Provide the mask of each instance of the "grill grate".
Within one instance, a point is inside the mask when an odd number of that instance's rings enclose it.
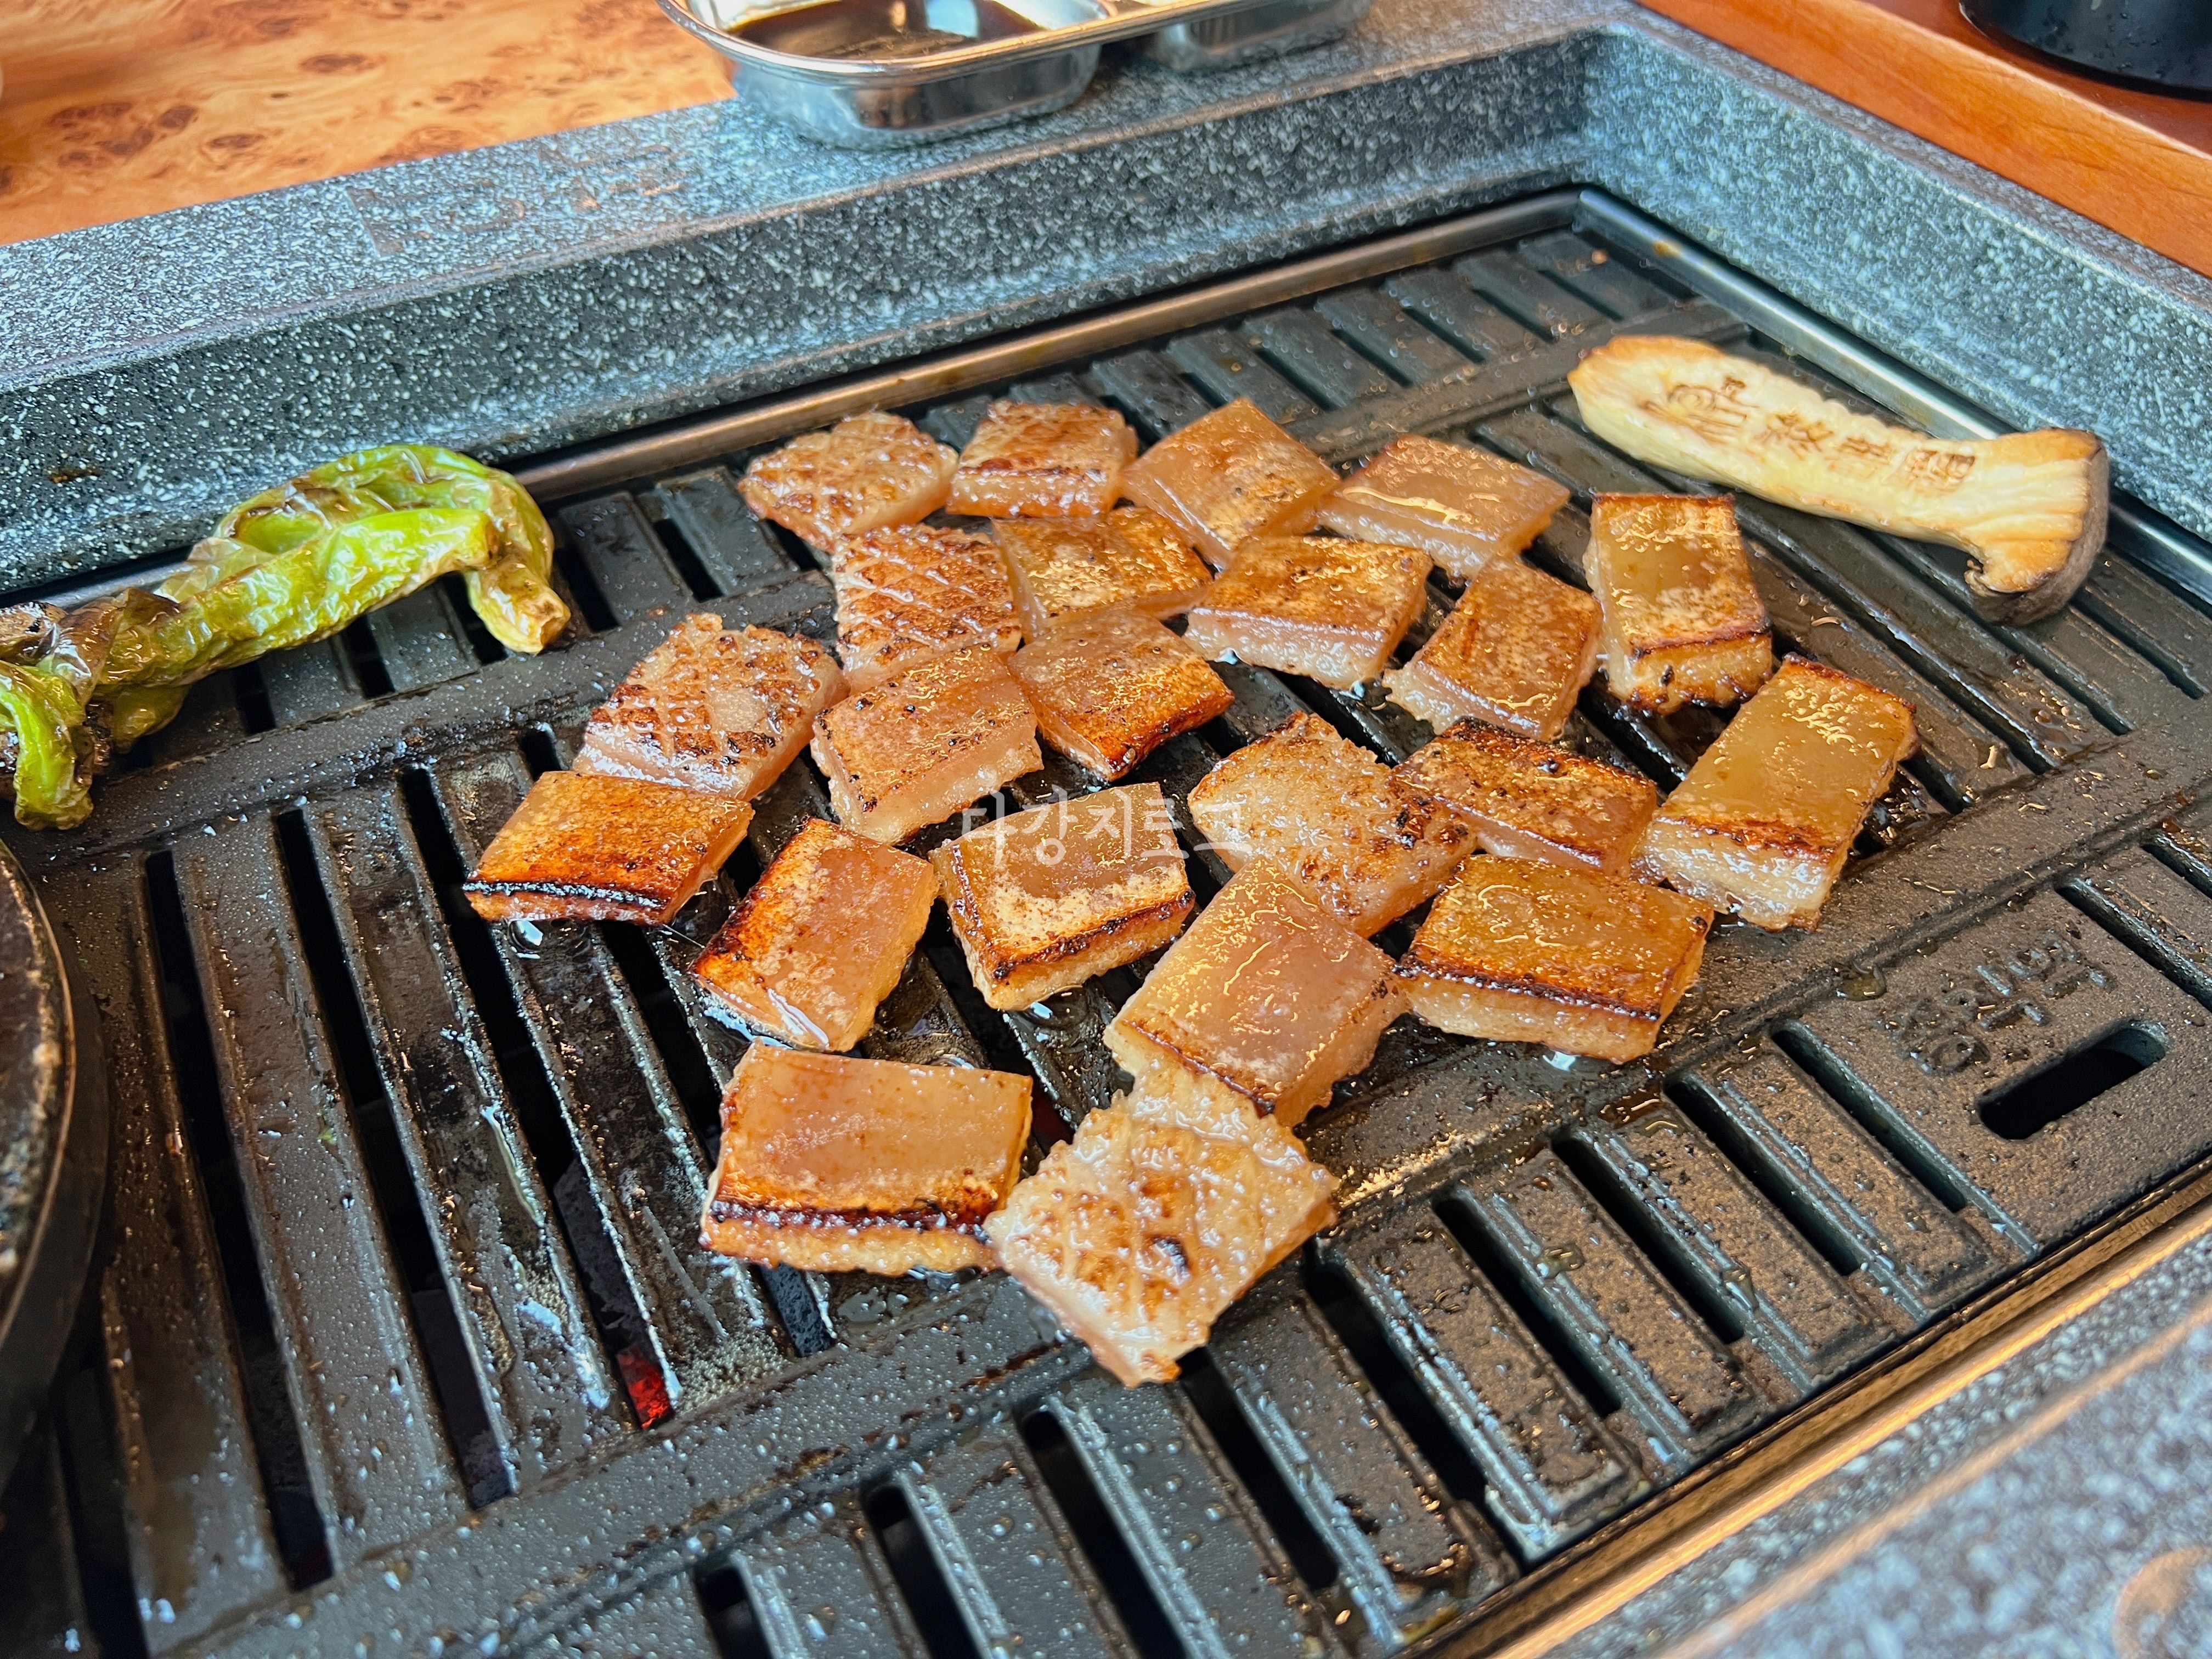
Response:
[[[1914,701],[1924,746],[1881,805],[1821,933],[1790,942],[1726,927],[1651,1066],[1562,1065],[1401,1023],[1310,1137],[1346,1182],[1346,1223],[1247,1299],[1177,1387],[1127,1393],[1082,1364],[1004,1279],[754,1273],[695,1244],[719,1085],[744,1048],[695,993],[688,968],[732,898],[826,799],[804,761],[769,793],[725,878],[666,930],[487,928],[459,897],[459,878],[537,773],[567,760],[586,711],[690,607],[828,637],[830,586],[799,544],[746,511],[733,483],[744,452],[681,461],[558,509],[558,572],[580,622],[567,651],[509,661],[445,583],[315,646],[210,682],[70,837],[15,838],[101,1006],[118,1128],[110,1246],[76,1362],[7,1498],[0,1629],[122,1652],[478,1646],[708,1655],[1389,1653],[1499,1607],[1604,1526],[2212,1152],[2198,1102],[2212,975],[2212,845],[2179,801],[2212,767],[2191,705],[2212,683],[2212,618],[2167,583],[2203,550],[2132,513],[2075,608],[2022,629],[1974,618],[1953,555],[1746,501],[1754,573],[1783,642]],[[1530,556],[1575,580],[1592,489],[1674,488],[1583,432],[1562,385],[1578,353],[1622,328],[1687,332],[1768,356],[1835,390],[1900,384],[1845,337],[1649,235],[1617,203],[1562,193],[1424,233],[1396,262],[1370,248],[1316,263],[1300,294],[1258,278],[1177,301],[1180,332],[975,374],[915,412],[942,439],[963,441],[993,387],[1115,404],[1152,439],[1226,398],[1246,395],[1339,464],[1412,428],[1476,442],[1556,476],[1577,495]],[[1038,1080],[1038,1152],[1105,1102],[1115,1079],[1098,1032],[1141,975],[1121,969],[1035,1011],[988,1011],[938,920],[862,1052],[1030,1070]],[[1220,756],[1305,707],[1395,762],[1428,735],[1401,709],[1255,668],[1228,666],[1237,707],[1144,767],[1177,804]],[[1590,691],[1566,740],[1673,784],[1721,726],[1707,713],[1648,719]],[[1058,761],[1009,791],[1011,810],[1089,787]],[[1409,652],[1450,605],[1440,578]],[[1228,872],[1194,848],[1201,898]]]

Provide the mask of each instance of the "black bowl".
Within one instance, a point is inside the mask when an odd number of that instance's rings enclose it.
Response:
[[[2078,67],[2167,89],[2212,93],[2212,0],[1962,0],[1963,13],[1975,25]]]

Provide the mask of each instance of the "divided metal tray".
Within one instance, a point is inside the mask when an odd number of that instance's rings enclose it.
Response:
[[[824,142],[848,148],[890,148],[921,143],[1060,108],[1081,94],[1097,67],[1102,46],[1143,36],[1145,55],[1180,71],[1216,69],[1335,38],[1364,17],[1372,0],[806,0],[806,3],[763,7],[733,0],[659,0],[671,19],[729,58],[739,88],[767,112]]]
[[[1578,495],[1531,556],[1571,574],[1589,494],[1650,478],[1577,428],[1561,380],[1581,351],[1620,331],[1674,330],[1769,354],[1931,426],[1971,428],[1975,414],[1601,195],[1567,191],[623,440],[527,470],[552,503],[580,637],[539,659],[507,659],[442,589],[207,686],[70,836],[8,833],[100,1008],[118,1123],[113,1241],[43,1433],[0,1506],[0,1635],[118,1654],[562,1650],[673,1656],[1378,1655],[1504,1640],[1760,1458],[1774,1465],[1851,1401],[2203,1182],[2212,1038],[2212,566],[2198,543],[2124,505],[2110,552],[2068,612],[2020,630],[1976,620],[1948,554],[1746,501],[1756,576],[1785,641],[1913,700],[1927,746],[1883,803],[1819,933],[1779,939],[1729,926],[1649,1065],[1571,1066],[1401,1024],[1307,1133],[1345,1183],[1345,1221],[1233,1310],[1177,1385],[1122,1391],[1000,1276],[894,1281],[735,1269],[692,1243],[720,1086],[742,1042],[701,1009],[686,970],[705,929],[822,798],[805,761],[763,799],[749,848],[675,928],[486,929],[455,890],[470,856],[610,686],[684,611],[824,633],[829,585],[804,550],[745,511],[733,474],[754,449],[872,402],[961,440],[994,391],[1115,404],[1150,438],[1243,394],[1340,464],[1410,428],[1480,443],[1559,476]],[[940,921],[866,1042],[868,1053],[1030,1070],[1043,1141],[1063,1136],[1114,1087],[1097,1030],[1133,981],[1126,972],[1010,1016],[982,1006]],[[1305,707],[1392,759],[1425,735],[1389,707],[1233,666],[1239,704],[1146,767],[1178,802],[1216,757]],[[1719,726],[1706,715],[1645,720],[1591,693],[1573,741],[1672,781]],[[1056,765],[1014,801],[1083,779]]]

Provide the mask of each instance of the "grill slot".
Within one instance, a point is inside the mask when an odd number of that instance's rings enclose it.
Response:
[[[503,1056],[488,1025],[494,1018],[520,1025],[512,1005],[486,1006],[484,963],[471,982],[465,954],[493,950],[472,912],[473,943],[457,948],[436,887],[456,878],[457,859],[443,847],[426,856],[416,847],[404,803],[390,790],[341,798],[315,816],[315,853],[334,901],[333,935],[385,1045],[376,1056],[410,1170],[423,1197],[445,1281],[453,1287],[477,1376],[489,1386],[489,1429],[517,1482],[526,1483],[580,1455],[623,1426],[612,1376],[544,1180],[545,1154],[534,1152],[519,1097],[526,1090],[541,1123],[552,1113],[548,1085],[510,1034]],[[574,1156],[560,1146],[555,1176]]]
[[[1389,1653],[1499,1597],[1644,1498],[2210,1152],[2185,1086],[2212,991],[2212,856],[2136,771],[2191,787],[2212,770],[2173,731],[2212,679],[2212,621],[2179,593],[2196,544],[2127,505],[2079,606],[2046,624],[1994,629],[1971,613],[1953,556],[1747,501],[1741,517],[1778,640],[1915,702],[1924,748],[1878,809],[1830,925],[1792,943],[1718,930],[1706,974],[1650,1068],[1563,1066],[1401,1021],[1308,1138],[1346,1181],[1346,1221],[1223,1323],[1182,1387],[1127,1395],[1065,1352],[1006,1281],[736,1270],[693,1245],[723,1079],[746,1048],[689,976],[701,945],[825,793],[804,758],[759,801],[744,849],[670,929],[485,927],[457,884],[533,775],[569,756],[588,708],[686,610],[831,636],[830,587],[804,545],[745,508],[736,481],[749,451],[682,440],[666,470],[554,504],[556,573],[580,617],[565,650],[508,659],[448,579],[322,645],[234,671],[105,787],[100,815],[73,840],[22,842],[102,1004],[119,1122],[115,1202],[132,1230],[101,1277],[101,1310],[65,1419],[78,1534],[105,1502],[153,1651],[211,1636],[241,1652],[288,1648],[287,1589],[324,1578],[319,1630],[688,1653]],[[1342,466],[1408,428],[1486,447],[1560,477],[1577,496],[1529,556],[1577,582],[1592,490],[1675,487],[1583,431],[1562,380],[1580,353],[1627,327],[1710,337],[1856,399],[1835,374],[1956,426],[1951,406],[1782,301],[1631,238],[1618,204],[1561,196],[1416,236],[1422,266],[1361,250],[1319,277],[1245,279],[1215,309],[1178,297],[1157,337],[1093,320],[1058,362],[1025,347],[1016,381],[933,378],[922,424],[957,444],[995,394],[1110,402],[1148,437],[1247,395]],[[1109,1099],[1120,1078],[1098,1036],[1146,963],[1030,1010],[989,1011],[939,919],[862,1047],[872,1056],[1027,1069],[1037,1079],[1037,1156]],[[1391,762],[1431,734],[1383,700],[1226,664],[1237,706],[1146,763],[1179,811],[1208,768],[1303,709]],[[1672,784],[1725,725],[1707,712],[1650,720],[1591,691],[1567,741]],[[701,424],[750,447],[835,416],[836,391]],[[988,808],[1012,811],[1092,787],[1057,759]],[[1401,660],[1447,614],[1455,586],[1439,576]],[[1201,899],[1230,873],[1203,852],[1189,866]],[[330,1135],[256,1133],[282,1114]]]
[[[182,1112],[169,1144],[173,1156],[188,1143],[207,1183],[204,1192],[242,1363],[242,1396],[228,1417],[248,1423],[269,1506],[266,1520],[285,1572],[296,1586],[316,1583],[330,1575],[333,1556],[325,1510],[312,1483],[300,1416],[288,1382],[276,1320],[258,1263],[240,1163],[226,1121],[204,996],[173,860],[166,853],[148,862],[145,885],[162,985],[159,994],[170,1013],[166,1039]],[[191,1265],[204,1271],[218,1264],[203,1253]],[[156,1524],[156,1514],[141,1514],[142,1523]]]
[[[1986,1128],[2008,1140],[2026,1140],[2075,1110],[2089,1105],[2166,1057],[2168,1047],[2162,1033],[2144,1025],[2125,1025],[2087,1048],[2075,1050],[2046,1069],[2011,1085],[2003,1094],[1981,1103],[1978,1112]]]
[[[210,1215],[207,1184],[222,1180],[237,1244],[247,1247],[231,1172],[203,1177],[173,1066],[155,927],[144,901],[149,878],[135,861],[56,888],[46,898],[51,914],[78,939],[77,965],[102,1007],[105,1057],[115,1110],[110,1200],[117,1214],[134,1218],[134,1249],[113,1252],[99,1278],[100,1358],[110,1383],[118,1464],[130,1474],[118,1502],[126,1513],[127,1571],[149,1611],[148,1643],[158,1651],[204,1633],[225,1617],[284,1589],[287,1559],[304,1563],[321,1552],[320,1536],[279,1538],[262,1496],[265,1421],[250,1405],[232,1307],[260,1296],[258,1279],[242,1261],[243,1286],[234,1290]],[[297,1463],[297,1432],[279,1386],[270,1404]],[[168,936],[182,949],[181,918],[173,918]],[[258,1326],[266,1355],[266,1309]]]
[[[599,932],[587,923],[548,925],[537,942],[526,941],[513,930],[495,930],[495,944],[577,1151],[585,1186],[644,1325],[644,1340],[673,1401],[695,1390],[713,1394],[775,1369],[782,1360],[758,1286],[743,1268],[701,1249],[696,1239],[709,1164],[651,1045],[643,1019]],[[527,788],[522,767],[514,758],[495,758],[443,772],[436,781],[439,803],[465,865],[473,866],[491,835],[508,817]]]
[[[216,1079],[270,1303],[274,1333],[334,1570],[464,1514],[466,1497],[431,1401],[427,1370],[405,1314],[405,1294],[373,1199],[373,1190],[294,917],[279,896],[285,890],[271,823],[253,819],[180,841],[173,853],[179,902],[208,1013]]]
[[[1673,1097],[1733,1152],[1739,1164],[1764,1176],[1760,1184],[1799,1224],[1807,1237],[1826,1242],[1831,1259],[1862,1275],[1916,1327],[1983,1285],[2013,1259],[2009,1249],[1972,1228],[1952,1205],[1921,1184],[1864,1127],[1828,1103],[1777,1046],[1762,1045],[1684,1079]]]
[[[421,1167],[410,1170],[376,1063],[364,1010],[337,942],[337,922],[319,879],[302,816],[289,811],[273,820],[285,894],[296,922],[311,982],[331,1038],[338,1084],[370,1188],[352,1200],[372,1197],[405,1294],[405,1302],[471,1504],[480,1505],[515,1490],[517,1461],[507,1423],[495,1424],[477,1380],[447,1281],[454,1256],[439,1261],[417,1194]],[[465,1265],[477,1259],[472,1250],[459,1258]]]

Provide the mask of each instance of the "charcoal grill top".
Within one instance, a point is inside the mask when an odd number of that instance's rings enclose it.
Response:
[[[336,640],[211,680],[69,836],[5,832],[81,957],[113,1074],[118,1236],[47,1435],[5,1499],[0,1628],[158,1653],[573,1649],[683,1654],[1385,1654],[1426,1641],[1468,1652],[1571,1626],[1600,1645],[1647,1628],[1618,1590],[1707,1523],[1727,1542],[1668,1593],[1686,1623],[1791,1571],[1761,1527],[1820,1445],[1883,1445],[1899,1402],[1966,1401],[1942,1446],[1975,1456],[1992,1353],[2060,1378],[2100,1351],[2035,1325],[2053,1309],[2141,1329],[2144,1286],[2196,1285],[2212,1129],[2200,1083],[2212,1054],[2212,555],[2124,501],[2110,552],[2066,613],[2021,629],[1973,617],[1955,556],[1747,501],[1739,507],[1779,641],[1911,699],[1923,737],[1815,934],[1781,939],[1729,926],[1649,1065],[1562,1066],[1401,1023],[1307,1137],[1344,1181],[1345,1222],[1226,1318],[1182,1385],[1126,1392],[1101,1377],[1003,1277],[892,1281],[738,1268],[693,1247],[719,1086],[743,1046],[699,1004],[687,969],[732,897],[823,799],[804,761],[768,793],[723,882],[665,931],[560,926],[535,941],[477,921],[457,884],[536,773],[567,757],[589,708],[684,610],[827,635],[830,586],[801,547],[744,510],[732,469],[854,396],[905,408],[957,444],[994,392],[1110,402],[1151,440],[1229,397],[1248,396],[1339,464],[1413,428],[1474,441],[1560,477],[1577,495],[1530,556],[1572,579],[1589,494],[1656,482],[1579,428],[1562,382],[1580,351],[1628,328],[1698,334],[1953,430],[1987,418],[1603,194],[1556,192],[911,370],[543,465],[581,637],[537,659],[506,659],[444,584],[378,613]],[[1113,1088],[1098,1031],[1135,979],[1121,969],[1035,1012],[983,1006],[940,920],[863,1047],[878,1056],[1026,1069],[1037,1079],[1041,1152]],[[1178,804],[1218,757],[1305,707],[1394,761],[1426,733],[1388,704],[1230,664],[1237,707],[1141,769]],[[1709,715],[1643,719],[1593,690],[1570,729],[1577,745],[1671,783],[1718,729]],[[1887,1487],[1843,1474],[1800,1500],[1852,1518]],[[1057,762],[1003,805],[1090,786]],[[1202,894],[1228,873],[1195,854]]]
[[[2109,442],[2118,483],[2202,534],[2212,528],[2202,434],[2212,423],[2212,283],[1620,0],[1383,0],[1344,42],[1215,76],[1179,77],[1140,63],[1105,70],[1091,95],[1047,121],[904,157],[830,152],[761,122],[734,100],[0,248],[0,586],[45,582],[186,541],[230,503],[334,453],[404,434],[508,457],[768,393],[1577,179],[1606,186],[2012,423],[2092,426]]]

